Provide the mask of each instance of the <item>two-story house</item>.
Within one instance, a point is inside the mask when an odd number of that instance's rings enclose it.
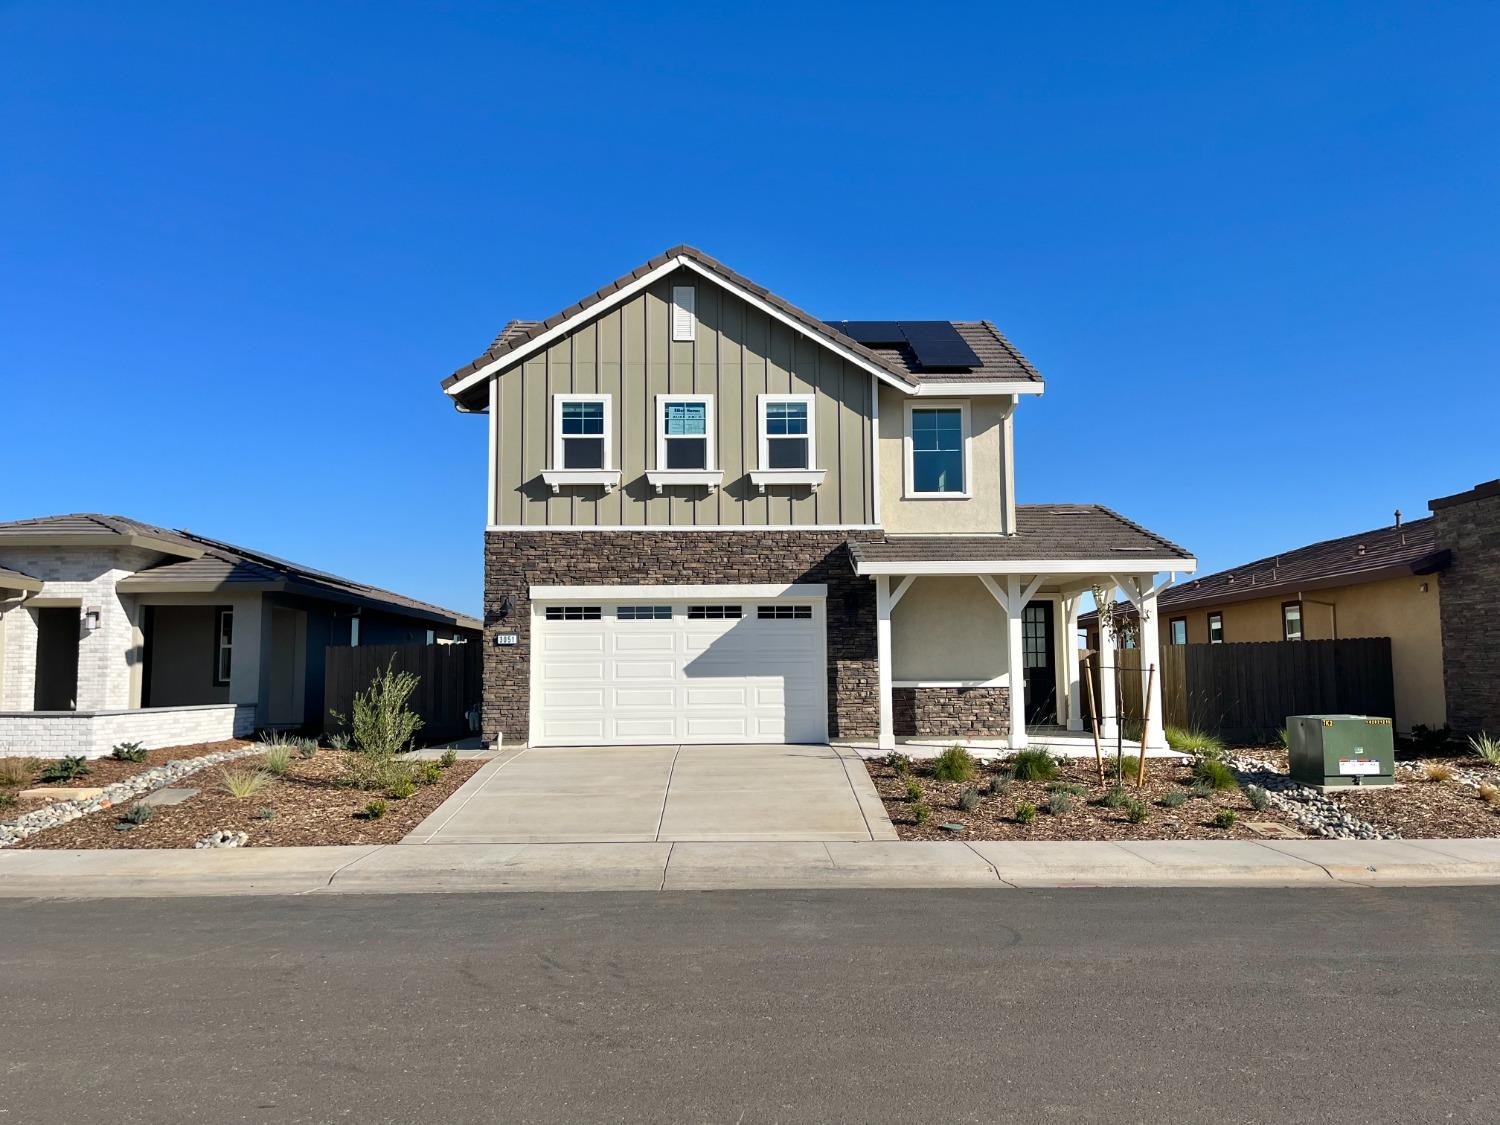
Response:
[[[1010,747],[1026,746],[1028,726],[1082,728],[1077,620],[1083,593],[1122,587],[1154,628],[1158,573],[1192,571],[1196,562],[1175,544],[1098,505],[1017,505],[1012,424],[1019,402],[1044,391],[1043,379],[991,322],[819,320],[690,246],[673,248],[544,321],[510,321],[486,352],[443,381],[458,410],[488,415],[484,728],[487,738],[537,745],[873,741],[890,748],[901,737],[1006,738]],[[1161,744],[1159,722],[1145,740]]]

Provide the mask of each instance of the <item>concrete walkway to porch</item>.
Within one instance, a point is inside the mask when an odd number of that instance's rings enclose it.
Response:
[[[863,764],[856,753],[824,745],[665,746],[548,748],[505,750],[483,767],[402,841],[406,844],[551,843],[625,843],[699,841],[767,842],[894,841],[897,836]]]

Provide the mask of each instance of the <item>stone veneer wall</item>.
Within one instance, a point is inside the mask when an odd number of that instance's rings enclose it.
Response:
[[[892,689],[893,732],[897,737],[914,736],[939,737],[1001,737],[1010,734],[1010,704],[1008,687],[944,688],[897,688]]]
[[[1500,596],[1500,489],[1483,485],[1470,494],[1433,504],[1437,547],[1451,551],[1450,567],[1441,575],[1440,604],[1445,690],[1449,725],[1464,734],[1483,730],[1500,736]]]
[[[155,708],[91,712],[24,712],[0,713],[0,755],[52,759],[64,756],[103,757],[119,742],[138,741],[147,749],[221,741],[249,736],[255,729],[255,705],[215,704],[172,708]]]
[[[876,659],[874,582],[854,574],[846,543],[860,537],[878,539],[881,533],[794,531],[739,532],[643,531],[574,532],[560,531],[486,532],[483,737],[491,741],[500,733],[508,743],[524,743],[529,735],[530,587],[536,585],[592,585],[823,583],[827,585],[829,735],[834,739],[874,738],[878,733],[878,672]],[[492,638],[499,631],[517,633],[517,645],[497,648]],[[498,615],[499,603],[508,594],[514,601],[514,612],[503,622]]]

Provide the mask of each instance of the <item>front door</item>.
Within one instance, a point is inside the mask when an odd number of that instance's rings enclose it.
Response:
[[[1028,727],[1056,724],[1056,679],[1054,649],[1054,604],[1050,601],[1034,601],[1023,609],[1023,637],[1025,720]]]

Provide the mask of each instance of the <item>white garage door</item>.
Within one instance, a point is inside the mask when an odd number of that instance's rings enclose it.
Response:
[[[821,598],[746,599],[707,595],[684,601],[635,597],[624,600],[532,602],[531,743],[537,745],[824,742],[827,736],[824,603]]]

